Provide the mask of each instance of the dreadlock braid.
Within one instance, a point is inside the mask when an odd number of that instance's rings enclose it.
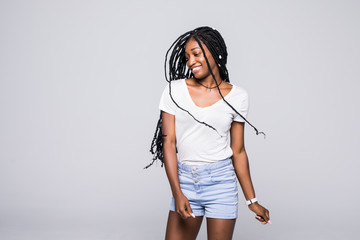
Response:
[[[226,67],[228,54],[224,40],[218,31],[207,26],[194,29],[183,34],[175,40],[175,41],[166,52],[164,67],[166,80],[169,84],[169,94],[171,99],[178,108],[186,112],[197,122],[218,132],[214,127],[202,121],[200,121],[187,110],[178,105],[178,104],[173,98],[171,91],[171,82],[175,80],[194,77],[191,71],[186,67],[185,46],[189,39],[195,39],[199,45],[205,58],[209,71],[215,82],[219,93],[224,102],[236,113],[242,118],[251,126],[253,127],[257,135],[262,134],[266,137],[265,133],[259,131],[244,117],[227,101],[224,99],[215,76],[211,69],[210,65],[202,44],[205,44],[218,66],[221,80],[230,83],[229,74]],[[151,145],[150,151],[153,155],[152,162],[144,168],[150,167],[157,159],[161,161],[161,167],[164,163],[163,146],[163,137],[166,136],[162,134],[162,125],[161,110],[160,115]],[[168,58],[170,51],[171,51],[170,57]]]

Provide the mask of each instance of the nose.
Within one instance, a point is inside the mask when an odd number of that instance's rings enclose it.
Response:
[[[195,60],[193,56],[190,56],[188,59],[188,63],[187,61],[188,67],[191,67],[195,62]]]

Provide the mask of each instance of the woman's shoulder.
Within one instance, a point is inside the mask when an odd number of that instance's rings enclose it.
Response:
[[[184,84],[186,80],[187,79],[176,79],[171,81],[172,86],[179,86]]]
[[[246,89],[243,87],[238,85],[232,84],[231,84],[233,87],[232,92],[233,90],[233,94],[231,95],[235,96],[240,97],[238,96],[242,97],[246,97],[246,98],[248,97],[248,93]]]
[[[176,79],[174,80],[169,81],[166,85],[167,89],[169,86],[170,84],[172,89],[174,88],[178,88],[184,84],[185,83],[185,79]]]
[[[183,90],[183,86],[185,83],[185,79],[175,79],[177,80],[172,80],[168,82],[167,83],[165,87],[164,86],[163,94],[167,94],[168,95],[171,90],[171,95],[174,97],[178,97],[182,95],[184,91]]]
[[[244,109],[248,109],[249,99],[248,93],[246,89],[244,87],[236,85],[233,85],[232,93],[228,100],[233,106],[239,110]]]

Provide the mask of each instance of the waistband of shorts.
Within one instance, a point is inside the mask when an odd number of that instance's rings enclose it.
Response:
[[[229,165],[232,164],[232,157],[229,157],[229,158],[222,160],[221,160],[217,162],[204,165],[198,165],[200,166],[194,165],[188,165],[178,162],[178,169],[185,172],[190,172],[195,171],[199,172],[206,171],[212,171],[210,170],[221,168]]]

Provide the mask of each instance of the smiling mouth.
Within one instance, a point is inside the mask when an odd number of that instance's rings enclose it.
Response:
[[[199,71],[201,67],[202,66],[194,66],[196,67],[192,67],[191,70],[193,73]]]

